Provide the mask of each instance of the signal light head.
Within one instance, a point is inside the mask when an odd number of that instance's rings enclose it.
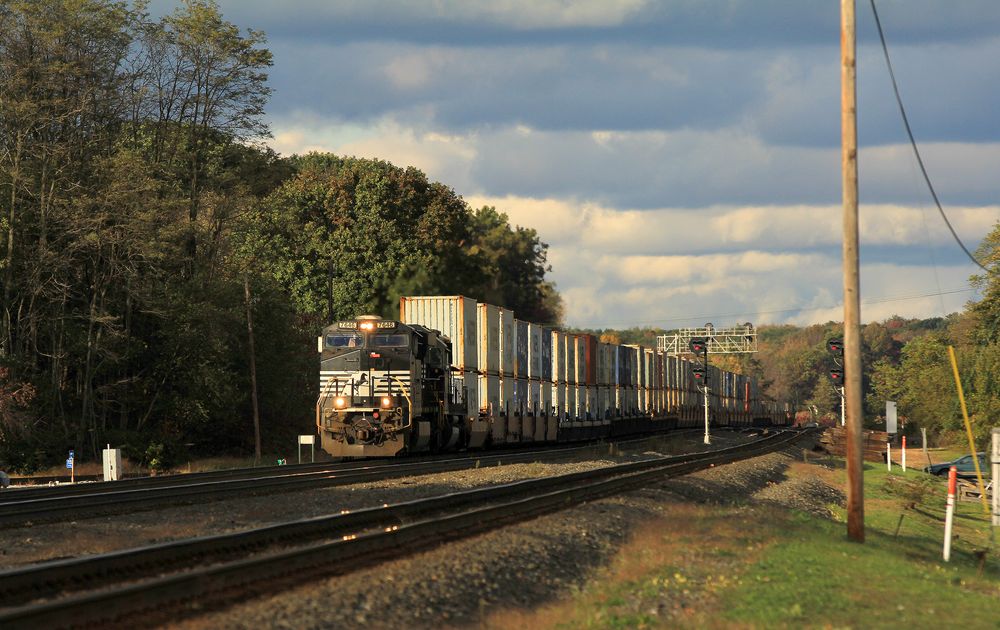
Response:
[[[704,355],[707,351],[707,344],[705,339],[699,338],[692,338],[689,342],[689,348],[691,352],[698,356]]]
[[[830,352],[839,355],[843,355],[844,351],[844,345],[842,339],[831,339],[827,341],[827,347]]]
[[[843,370],[834,368],[830,370],[829,375],[834,384],[839,385],[843,385],[844,381],[844,374]]]
[[[704,368],[700,367],[693,367],[692,370],[695,381],[700,383],[704,382],[706,374]]]

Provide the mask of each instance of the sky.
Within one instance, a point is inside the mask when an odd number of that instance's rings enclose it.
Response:
[[[383,159],[400,166],[415,166],[456,190],[473,207],[493,205],[517,225],[534,228],[548,246],[549,274],[566,302],[566,325],[592,328],[722,326],[739,323],[802,325],[843,320],[841,256],[840,75],[839,2],[783,0],[218,0],[226,20],[265,32],[275,60],[270,72],[269,145],[283,155],[316,151]],[[966,246],[973,251],[1000,218],[1000,4],[994,0],[878,0],[879,13],[913,132],[946,213]],[[869,2],[857,2],[859,165],[862,321],[946,315],[976,297],[967,280],[977,269],[953,241],[922,180],[896,105]],[[153,0],[152,12],[169,12],[179,0]]]

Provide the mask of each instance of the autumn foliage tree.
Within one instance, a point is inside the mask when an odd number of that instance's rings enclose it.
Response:
[[[545,278],[545,247],[532,230],[511,227],[500,213],[474,213],[452,189],[413,168],[327,154],[282,158],[262,144],[269,132],[264,116],[272,57],[262,33],[226,22],[214,0],[184,0],[174,12],[154,20],[139,0],[0,0],[0,413],[0,468],[29,469],[59,460],[72,447],[80,458],[96,457],[106,442],[126,447],[129,457],[163,468],[187,454],[255,451],[293,442],[295,434],[309,431],[316,392],[314,339],[318,329],[336,317],[366,312],[393,314],[401,293],[459,293],[490,299],[549,321],[558,320],[558,296]]]

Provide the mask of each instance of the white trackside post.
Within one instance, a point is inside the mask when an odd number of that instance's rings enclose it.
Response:
[[[949,478],[946,508],[946,515],[943,554],[943,558],[947,563],[950,559],[952,530],[955,504],[957,470],[955,466],[951,466],[949,472]]]
[[[705,396],[704,403],[704,421],[705,427],[704,440],[704,444],[710,444],[709,421],[709,389],[707,384],[704,389]]]
[[[906,436],[902,436],[901,455],[901,460],[902,470],[905,474],[906,470]]]
[[[886,448],[886,452],[887,470],[890,471],[892,470],[891,451],[891,444],[887,441]]]

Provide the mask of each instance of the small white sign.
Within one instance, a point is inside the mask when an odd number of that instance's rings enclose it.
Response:
[[[896,403],[893,401],[886,401],[886,412],[885,416],[886,420],[886,433],[893,434],[897,433],[897,414]]]
[[[315,435],[298,435],[298,445],[314,445],[315,441]]]

